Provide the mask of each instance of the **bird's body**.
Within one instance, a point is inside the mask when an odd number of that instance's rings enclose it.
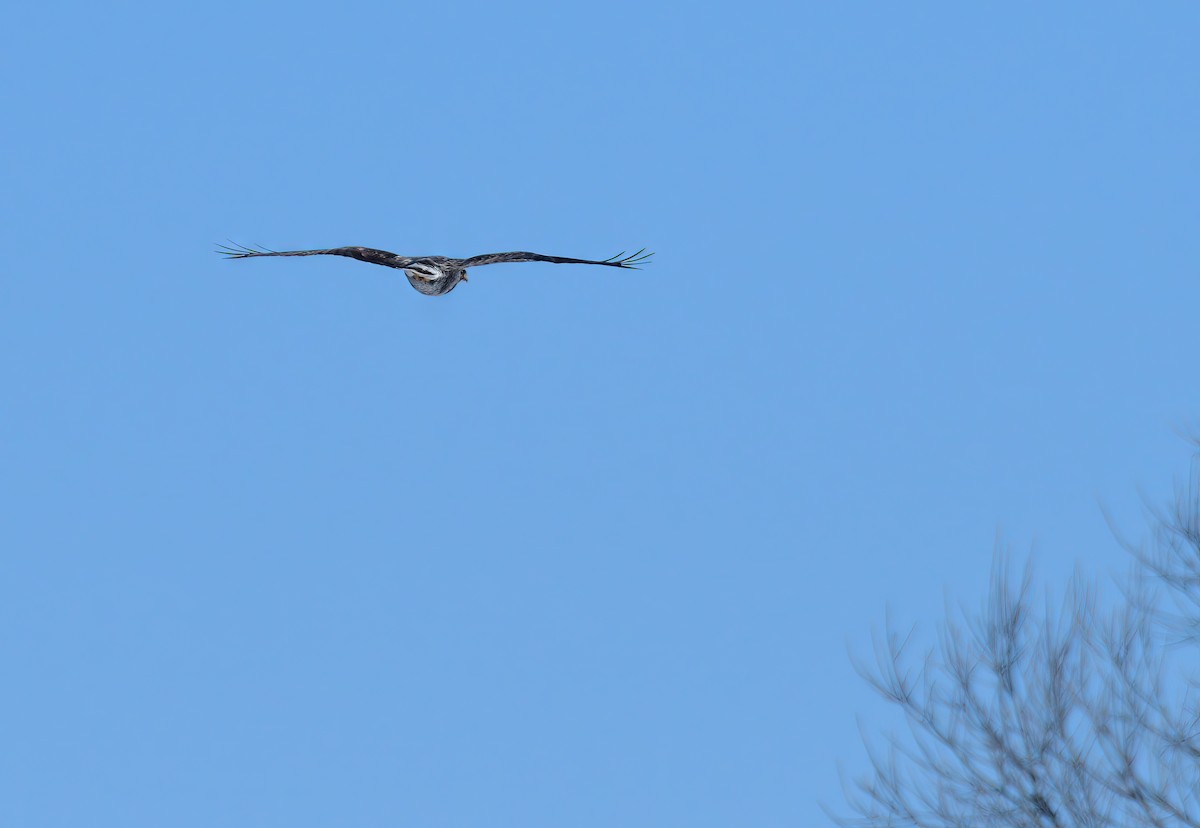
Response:
[[[345,247],[328,249],[281,252],[237,246],[223,246],[217,251],[230,258],[281,256],[336,255],[403,270],[412,287],[423,294],[434,296],[447,294],[463,281],[467,281],[467,268],[498,263],[540,261],[545,262],[602,265],[627,269],[638,269],[637,265],[644,263],[653,255],[642,250],[630,256],[622,254],[603,260],[588,260],[551,256],[520,251],[516,252],[484,254],[464,259],[436,256],[407,257],[377,249],[361,247]]]
[[[468,277],[465,268],[455,266],[451,259],[442,256],[418,257],[402,267],[411,286],[422,294],[434,296],[447,294]]]

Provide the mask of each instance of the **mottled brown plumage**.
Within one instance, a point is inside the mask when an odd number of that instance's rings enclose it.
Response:
[[[463,259],[435,256],[407,257],[381,250],[363,247],[343,247],[329,249],[281,252],[244,247],[239,245],[218,245],[218,252],[230,258],[243,258],[267,256],[290,256],[333,255],[349,257],[366,262],[404,270],[410,284],[424,295],[443,295],[454,289],[459,282],[467,280],[466,268],[498,263],[537,262],[600,265],[628,269],[640,269],[638,265],[646,263],[653,254],[645,252],[644,248],[629,256],[622,253],[604,260],[590,260],[551,256],[523,251],[485,254]]]

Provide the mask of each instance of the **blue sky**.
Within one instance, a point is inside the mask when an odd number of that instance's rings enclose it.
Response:
[[[117,4],[47,3],[8,11],[0,58],[10,82],[5,111],[0,383],[0,664],[0,823],[31,826],[394,825],[804,825],[823,821],[817,802],[839,803],[837,767],[863,768],[856,716],[874,728],[891,721],[850,667],[888,607],[930,628],[947,598],[981,599],[998,539],[1060,581],[1077,564],[1101,578],[1126,568],[1100,513],[1103,504],[1136,536],[1143,510],[1185,472],[1200,405],[1195,310],[1200,299],[1200,119],[1195,4],[683,4]],[[353,245],[462,256],[513,248],[592,258],[646,245],[659,255],[642,273],[530,264],[486,267],[446,298],[422,298],[394,271],[334,258],[224,262],[210,251],[224,238],[288,249]]]

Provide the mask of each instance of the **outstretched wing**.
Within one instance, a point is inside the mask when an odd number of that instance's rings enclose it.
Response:
[[[630,269],[640,269],[639,265],[648,262],[653,253],[647,253],[644,248],[627,257],[623,252],[604,260],[588,260],[573,258],[551,256],[528,252],[511,252],[484,254],[461,260],[456,260],[454,265],[465,268],[498,263],[527,262],[573,263],[580,264],[603,265]]]
[[[266,249],[256,249],[230,243],[230,245],[218,245],[217,252],[231,259],[267,256],[290,256],[335,255],[348,257],[371,263],[397,268],[404,268],[415,259],[381,250],[363,247],[344,247],[329,249],[279,252]]]

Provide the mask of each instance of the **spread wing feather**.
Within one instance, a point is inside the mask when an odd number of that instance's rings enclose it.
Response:
[[[231,243],[228,245],[218,245],[218,252],[232,259],[267,256],[290,256],[335,255],[348,257],[371,263],[402,269],[415,260],[410,257],[405,257],[386,251],[363,247],[344,247],[328,249],[280,252],[262,248],[253,248]]]
[[[522,251],[484,254],[461,260],[453,260],[456,266],[466,268],[498,263],[531,262],[569,263],[614,266],[629,269],[641,269],[637,266],[648,262],[653,253],[647,253],[644,248],[627,257],[624,252],[603,260],[588,260],[573,258],[552,256]]]

